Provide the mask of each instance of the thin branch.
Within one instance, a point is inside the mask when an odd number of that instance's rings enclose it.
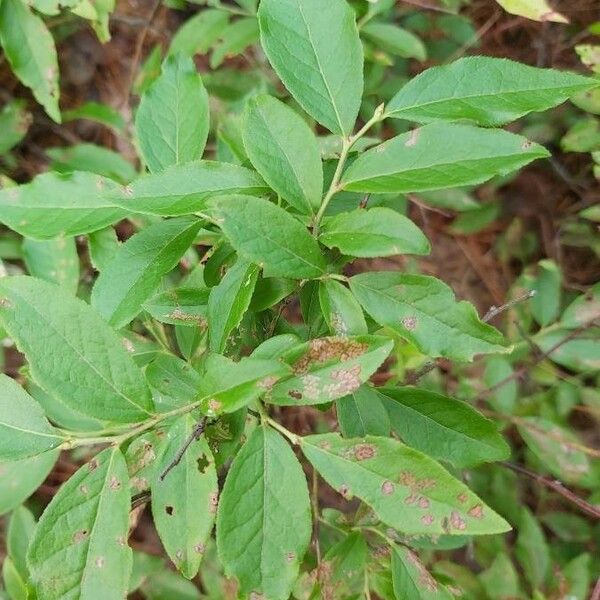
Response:
[[[570,502],[578,507],[582,511],[596,519],[600,519],[600,509],[586,501],[573,492],[558,481],[543,476],[520,465],[508,462],[500,462],[502,466],[519,474],[524,475],[535,481],[545,487],[554,491]]]
[[[164,470],[159,477],[160,481],[163,481],[170,472],[173,469],[180,463],[183,457],[193,442],[199,440],[201,436],[204,432],[208,424],[208,417],[205,416],[200,419],[187,439],[174,458]]]
[[[529,290],[528,292],[514,299],[513,299],[498,307],[492,306],[481,320],[486,323],[500,314],[520,303],[528,300],[535,295],[535,290]],[[437,367],[437,361],[430,361],[423,366],[422,368],[406,377],[405,384],[408,385],[414,385],[424,376],[433,370]]]

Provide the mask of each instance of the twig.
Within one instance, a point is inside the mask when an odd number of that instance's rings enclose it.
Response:
[[[528,292],[514,299],[513,299],[498,307],[492,306],[481,320],[486,323],[500,314],[520,303],[530,299],[535,295],[535,290],[529,290]],[[417,381],[437,367],[437,361],[430,361],[417,371],[409,375],[405,380],[405,384],[410,385],[414,385]]]
[[[163,481],[170,472],[173,469],[180,463],[183,457],[193,442],[199,440],[205,430],[208,423],[208,417],[205,416],[200,419],[187,439],[174,458],[164,470],[159,477],[160,481]]]
[[[596,519],[600,519],[600,509],[584,500],[561,483],[543,476],[520,465],[508,462],[500,462],[502,466],[515,472],[526,476],[547,488],[554,491],[589,515]]]

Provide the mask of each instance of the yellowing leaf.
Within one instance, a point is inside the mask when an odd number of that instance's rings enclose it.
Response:
[[[545,0],[496,0],[498,4],[504,8],[509,13],[538,21],[549,21],[563,23],[568,23],[569,21],[565,16],[552,9]]]

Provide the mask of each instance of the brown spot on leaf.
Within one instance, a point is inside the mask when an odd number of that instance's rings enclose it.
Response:
[[[84,529],[85,530],[80,530],[74,533],[73,538],[72,537],[73,543],[78,544],[82,542],[86,539],[88,535],[88,531]]]
[[[202,454],[197,460],[197,466],[198,470],[201,474],[205,473],[206,469],[210,464],[210,462],[207,458],[206,454]]]
[[[385,481],[384,481],[381,487],[382,493],[385,495],[392,495],[395,489],[393,482],[387,480]]]
[[[299,400],[301,400],[303,396],[303,395],[300,391],[296,390],[290,390],[287,395],[294,399]]]
[[[431,514],[426,514],[421,518],[421,522],[425,525],[428,526],[432,525],[435,519],[435,517]]]
[[[79,488],[82,494],[86,495],[89,493],[89,489],[87,485],[82,484]]]
[[[322,364],[332,360],[338,359],[343,362],[353,358],[357,358],[366,352],[368,345],[354,340],[342,337],[327,337],[314,339],[309,342],[309,347],[307,353],[297,361],[293,368],[296,374],[305,374],[313,364]]]
[[[172,516],[174,513],[174,507],[170,505],[166,505],[168,506],[165,506],[165,511],[167,515]]]
[[[121,487],[121,483],[116,476],[112,476],[109,483],[109,486],[112,491],[118,491]]]
[[[410,331],[411,331],[415,330],[417,325],[417,321],[416,317],[410,316],[412,317],[407,317],[403,318],[401,322],[404,328]]]
[[[209,498],[209,510],[212,514],[216,513],[218,504],[218,492],[212,492]]]
[[[463,504],[468,500],[468,496],[467,494],[463,492],[457,496],[458,501],[462,504]]]
[[[346,484],[342,484],[339,489],[339,493],[346,499],[351,499],[352,495],[350,489]]]
[[[94,458],[88,463],[88,470],[91,472],[95,471],[98,467],[99,465],[98,460]]]
[[[104,557],[99,557],[95,559],[95,564],[97,568],[103,568],[105,564],[105,560]]]
[[[417,143],[420,133],[420,128],[416,128],[411,131],[405,144],[406,147],[414,147]]]
[[[483,518],[483,508],[481,504],[477,504],[468,511],[468,513],[471,517],[479,519]]]
[[[455,529],[461,530],[461,531],[466,529],[466,523],[464,519],[460,515],[457,511],[453,511],[450,516],[449,522],[451,527]]]
[[[199,543],[194,546],[194,551],[199,554],[204,554],[206,550],[206,548],[205,544],[201,543]]]
[[[296,559],[296,554],[293,552],[288,552],[286,555],[286,561],[289,563],[294,562]]]
[[[420,497],[418,502],[418,506],[423,509],[427,509],[430,507],[430,503],[428,499],[424,497]]]
[[[377,451],[375,446],[371,444],[360,444],[354,447],[354,454],[355,458],[359,461],[366,460],[370,459],[376,456]]]
[[[407,550],[407,555],[409,560],[416,568],[419,574],[419,578],[418,582],[420,586],[432,593],[436,592],[438,587],[437,581],[433,578],[419,559],[411,550]]]

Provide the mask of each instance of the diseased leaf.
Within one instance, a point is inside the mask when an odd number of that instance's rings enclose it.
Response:
[[[355,21],[355,13],[344,0],[329,0],[325,3],[320,0],[262,0],[258,13],[261,35],[261,42],[269,61],[286,87],[303,108],[320,123],[334,133],[349,134],[352,130],[360,107],[363,89],[363,53]]]
[[[242,358],[238,363],[217,354],[212,354],[207,359],[205,365],[205,371],[200,388],[201,410],[211,416],[234,412],[267,393],[277,381],[290,374],[290,368],[278,360],[257,358],[253,357]]]
[[[393,346],[393,341],[385,337],[369,336],[358,336],[354,337],[330,337],[313,339],[290,350],[282,356],[282,361],[290,365],[295,375],[276,384],[266,398],[267,402],[280,405],[301,405],[322,404],[345,396],[353,392],[366,382],[388,356]]]
[[[161,221],[141,230],[120,246],[113,259],[100,274],[93,287],[91,298],[91,302],[95,309],[115,328],[120,328],[128,324],[142,309],[142,303],[149,299],[156,290],[163,276],[174,268],[192,243],[203,222],[186,216],[180,218]]]
[[[384,405],[389,413],[392,429],[406,444],[439,460],[446,461],[459,468],[469,468],[485,462],[499,461],[507,459],[511,450],[492,421],[484,417],[467,403],[432,392],[411,387],[395,388],[377,388],[381,395],[385,398]]]
[[[542,463],[559,479],[568,483],[583,485],[592,477],[592,466],[588,457],[580,448],[581,444],[575,435],[570,431],[542,417],[527,417],[519,419],[518,429],[521,436],[527,445]]]
[[[19,505],[37,490],[52,469],[59,454],[59,450],[54,450],[33,457],[12,461],[0,461],[0,515],[7,513]]]
[[[499,352],[505,351],[503,336],[494,328],[480,321],[473,306],[465,301],[457,303],[451,289],[442,282],[433,277],[395,272],[374,272],[361,274],[350,278],[350,288],[367,313],[380,324],[392,328],[416,346],[424,353],[434,357],[445,357],[469,362],[475,354]]]
[[[301,444],[303,453],[329,484],[346,498],[358,497],[371,507],[377,516],[386,524],[405,534],[420,534],[479,535],[505,532],[510,529],[509,525],[486,505],[462,483],[453,477],[436,462],[424,455],[391,438],[369,436],[347,440],[334,433],[302,437]]]
[[[152,512],[159,536],[169,556],[177,568],[186,578],[191,579],[197,574],[213,525],[217,509],[218,489],[217,475],[213,456],[206,439],[202,437],[193,441],[177,466],[173,468],[163,480],[156,478],[151,486],[152,498]],[[164,471],[192,433],[196,424],[190,414],[178,419],[168,432],[159,461],[159,473]]]
[[[421,61],[425,61],[427,57],[427,50],[422,40],[411,32],[394,24],[388,23],[371,21],[361,28],[362,35],[373,43],[375,48],[403,58],[415,58]]]
[[[209,290],[204,288],[181,287],[171,289],[157,294],[143,304],[143,308],[154,318],[163,323],[195,327],[205,330],[208,325],[207,318],[209,294]]]
[[[135,129],[142,154],[147,166],[151,172],[159,172],[172,165],[185,163],[202,157],[209,130],[209,118],[208,95],[192,59],[183,55],[169,56],[163,64],[161,75],[153,83],[143,95],[135,118]]]
[[[58,285],[74,294],[77,292],[79,281],[79,259],[74,238],[57,238],[53,240],[34,240],[25,238],[22,245],[24,262],[31,275]]]
[[[58,447],[64,439],[50,424],[46,418],[42,409],[28,393],[12,379],[4,374],[0,374],[0,461],[12,461],[38,455]]]
[[[271,600],[287,600],[298,574],[299,568],[311,537],[311,512],[307,486],[303,470],[291,449],[281,436],[273,430],[264,426],[258,426],[237,455],[228,473],[220,499],[217,517],[217,545],[220,559],[229,575],[237,576],[243,593],[263,594]],[[285,473],[285,484],[280,480]]]
[[[534,20],[539,21],[548,21],[562,23],[568,23],[569,21],[564,15],[552,9],[546,0],[496,0],[507,12]]]
[[[293,110],[271,96],[264,95],[253,98],[248,104],[244,120],[243,133],[244,146],[252,163],[262,176],[277,193],[302,213],[310,214],[320,207],[323,184],[323,172],[319,148],[315,136],[304,120]]]
[[[353,393],[336,401],[336,412],[341,432],[345,438],[362,437],[366,435],[389,436],[391,429],[390,419],[377,391],[368,385],[363,385]]]
[[[0,4],[0,43],[4,50],[5,55],[11,66],[12,70],[22,83],[31,89],[36,99],[45,109],[48,115],[59,124],[61,119],[58,105],[59,93],[58,80],[59,76],[57,55],[54,41],[50,32],[40,17],[34,14],[23,0],[3,0]]]
[[[92,173],[77,172],[70,174],[60,174],[48,173],[38,176],[29,184],[0,190],[0,222],[23,235],[35,239],[51,239],[59,237],[74,236],[92,232],[117,222],[125,217],[127,213],[112,202],[102,197],[103,191],[116,189],[116,183]]]
[[[122,454],[117,448],[109,448],[80,468],[60,489],[42,515],[28,551],[28,562],[33,580],[40,598],[63,598],[71,596],[95,600],[121,600],[127,592],[132,562],[132,553],[127,544],[130,506],[129,485],[126,463]]]
[[[211,289],[208,306],[209,342],[211,351],[221,353],[225,350],[230,334],[239,326],[244,315],[248,309],[257,280],[259,269],[256,265],[239,259],[234,266],[229,269],[219,284]]]
[[[193,403],[197,398],[201,385],[202,379],[198,372],[193,368],[191,364],[171,354],[159,354],[148,366],[145,371],[146,378],[149,384],[153,388],[156,406],[159,411],[164,412]]]
[[[393,138],[363,153],[345,172],[342,178],[342,188],[349,191],[380,193],[402,193],[434,190],[481,183],[496,175],[505,175],[535,160],[550,155],[543,147],[529,141],[522,137],[503,130],[489,130],[461,124],[449,123],[432,123]]]
[[[209,198],[219,195],[236,193],[253,194],[263,194],[269,189],[257,173],[243,167],[226,163],[210,161],[197,161],[181,165],[175,165],[166,169],[162,172],[141,177],[131,184],[108,194],[106,199],[128,211],[152,215],[169,216],[177,216],[191,214],[205,209]]]
[[[236,195],[215,198],[209,201],[210,211],[231,244],[241,256],[259,265],[267,277],[314,278],[324,274],[325,261],[316,241],[302,224],[283,209],[266,200],[247,196]]]
[[[480,56],[470,56],[455,61],[450,64],[427,69],[404,86],[387,105],[386,114],[391,117],[426,123],[433,121],[469,120],[484,126],[501,126],[533,111],[543,111],[563,102],[573,95],[597,86],[597,81],[574,73],[538,68],[505,59]]]
[[[364,335],[369,333],[362,309],[350,291],[343,285],[339,282],[334,280],[326,280],[319,283],[319,299],[322,311],[328,326],[332,334],[336,336]]]
[[[401,254],[412,254],[421,255],[428,254],[431,250],[429,242],[423,233],[411,220],[391,209],[382,207],[375,207],[367,210],[359,209],[354,211],[341,213],[323,220],[319,241],[329,248],[337,247],[342,254],[358,257],[380,257]]]
[[[0,279],[0,322],[26,357],[34,380],[49,393],[55,396],[68,406],[84,414],[108,421],[133,422],[146,418],[152,406],[149,390],[141,373],[124,347],[123,341],[90,306],[54,285],[31,277],[17,276]]]
[[[440,583],[432,576],[416,554],[406,547],[402,546],[395,546],[392,550],[392,569],[393,587],[396,598],[404,598],[413,600],[452,600],[454,597],[445,586]]]

